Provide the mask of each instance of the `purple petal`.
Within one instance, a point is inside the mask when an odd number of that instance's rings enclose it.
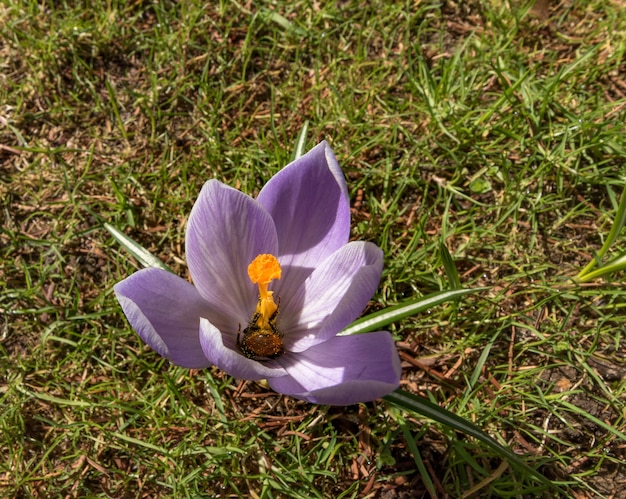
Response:
[[[201,319],[200,326],[200,341],[205,355],[210,360],[218,367],[230,375],[238,379],[257,380],[279,376],[284,376],[286,371],[274,362],[269,361],[265,364],[245,357],[233,349],[234,345],[230,348],[224,344],[223,336],[219,330],[206,319]]]
[[[320,264],[293,296],[285,296],[280,286],[277,292],[281,298],[281,314],[279,318],[279,327],[285,334],[284,343],[288,351],[301,352],[334,336],[358,317],[378,287],[383,266],[383,253],[377,246],[368,242],[350,242]]]
[[[338,336],[299,354],[287,353],[277,361],[287,369],[288,376],[268,379],[272,390],[318,404],[345,405],[374,400],[384,396],[396,389],[399,385],[401,373],[400,360],[391,335],[385,331],[347,336]]]
[[[268,181],[259,194],[258,201],[268,210],[275,222],[279,245],[279,258],[283,266],[284,294],[292,294],[314,267],[343,245],[348,242],[350,231],[350,209],[348,192],[344,176],[329,145],[323,141],[307,153],[284,168]],[[293,267],[295,275],[288,276]]]
[[[200,317],[210,311],[210,306],[199,294],[193,285],[171,273],[157,268],[148,268],[137,272],[114,286],[116,296],[130,324],[144,341],[159,354],[177,365],[188,368],[203,368],[211,366],[211,362],[204,355],[200,344],[199,333]]]
[[[263,253],[277,254],[278,246],[276,231],[271,217],[261,205],[248,196],[215,180],[211,180],[205,184],[190,214],[186,235],[186,255],[189,269],[195,285],[202,296],[209,302],[233,319],[232,330],[237,330],[236,321],[247,322],[253,312],[257,299],[257,289],[248,277],[247,270],[248,266],[255,257]]]

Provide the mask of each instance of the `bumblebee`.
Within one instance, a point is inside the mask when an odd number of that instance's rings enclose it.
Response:
[[[256,360],[276,359],[284,353],[283,335],[278,329],[276,324],[278,313],[278,307],[275,312],[270,316],[268,321],[264,321],[260,313],[256,311],[249,324],[243,331],[243,337],[241,337],[241,325],[239,329],[237,336],[237,345],[245,357]]]

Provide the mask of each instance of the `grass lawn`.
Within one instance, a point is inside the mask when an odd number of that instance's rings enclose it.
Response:
[[[0,496],[10,498],[189,498],[212,497],[297,498],[626,497],[626,287],[620,272],[582,284],[572,280],[603,246],[615,217],[626,176],[626,4],[623,0],[503,1],[236,1],[2,0],[0,14]],[[199,371],[176,368],[145,346],[128,324],[111,287],[140,267],[102,225],[108,222],[144,246],[181,276],[186,277],[184,234],[189,212],[204,182],[213,177],[252,195],[291,158],[304,123],[308,123],[307,150],[324,138],[331,144],[347,178],[352,204],[352,236],[377,243],[386,252],[383,279],[367,313],[455,286],[445,269],[449,251],[463,287],[487,288],[391,325],[403,363],[402,387],[475,424],[560,488],[548,487],[476,439],[383,400],[349,407],[316,406],[274,393],[264,383],[235,380],[215,368]],[[607,257],[626,251],[624,238],[618,238]]]

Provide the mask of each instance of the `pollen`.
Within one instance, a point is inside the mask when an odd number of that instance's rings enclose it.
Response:
[[[258,285],[259,291],[259,301],[256,308],[256,314],[258,314],[257,325],[261,328],[265,328],[269,327],[270,320],[277,311],[278,307],[273,298],[273,292],[268,290],[268,286],[271,281],[281,278],[282,272],[278,259],[274,255],[268,254],[260,254],[252,261],[248,267],[248,275],[252,282]]]

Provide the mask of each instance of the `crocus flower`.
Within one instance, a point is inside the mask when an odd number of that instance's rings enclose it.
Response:
[[[207,181],[191,211],[186,232],[186,256],[193,285],[172,273],[155,268],[142,269],[114,286],[115,293],[131,325],[150,347],[176,365],[188,368],[204,368],[215,365],[234,377],[251,380],[267,379],[272,390],[314,403],[344,405],[374,400],[399,387],[400,361],[390,333],[383,331],[347,336],[337,334],[359,316],[378,286],[383,266],[383,252],[371,242],[350,241],[350,211],[348,191],[343,174],[329,145],[323,142],[284,168],[266,184],[255,199],[216,180]]]

